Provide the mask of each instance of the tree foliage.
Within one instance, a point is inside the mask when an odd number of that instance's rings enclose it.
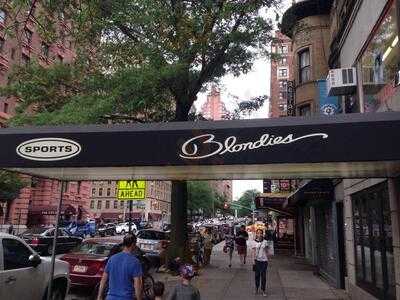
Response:
[[[19,196],[21,189],[25,187],[27,183],[23,181],[19,175],[13,172],[6,171],[4,170],[0,170],[0,202],[6,203],[7,210],[5,214],[5,219],[7,219],[9,215],[10,205],[14,199],[15,200]]]
[[[240,217],[247,216],[251,215],[251,208],[254,203],[255,197],[260,194],[260,192],[256,190],[252,189],[254,190],[249,190],[245,191],[242,195],[238,200],[238,204],[243,207],[246,207],[238,209],[238,216]]]

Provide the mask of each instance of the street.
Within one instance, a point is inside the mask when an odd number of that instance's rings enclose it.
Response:
[[[349,299],[343,291],[332,288],[325,282],[318,277],[313,275],[312,267],[302,259],[285,256],[274,256],[270,262],[267,278],[268,299],[274,300],[299,299],[315,300],[322,299],[336,300],[343,299]],[[201,298],[208,300],[231,300],[258,299],[263,297],[253,295],[254,287],[254,282],[252,269],[252,263],[250,260],[246,266],[239,266],[239,258],[235,252],[232,268],[228,268],[228,255],[222,251],[224,243],[223,242],[214,247],[213,253],[211,261],[211,266],[207,267],[201,271],[200,275],[193,280],[193,284],[200,290]],[[166,274],[153,274],[155,281],[161,281],[165,283],[166,287],[166,295],[179,281],[179,277]],[[83,300],[88,299],[82,292],[78,293],[74,292],[69,295],[68,300]]]

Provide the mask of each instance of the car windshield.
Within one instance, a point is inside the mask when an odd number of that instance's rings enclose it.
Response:
[[[75,253],[90,254],[95,255],[108,256],[110,252],[110,251],[115,244],[109,243],[104,243],[88,242],[84,242],[78,246],[71,252]]]
[[[141,239],[158,240],[167,240],[168,238],[168,234],[164,232],[154,231],[148,230],[143,231],[139,232],[137,237]]]
[[[30,235],[37,234],[41,234],[48,230],[48,228],[33,228],[29,229],[24,232],[23,231],[23,235]]]

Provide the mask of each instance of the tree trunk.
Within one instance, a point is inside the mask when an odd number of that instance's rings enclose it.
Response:
[[[186,181],[172,181],[171,206],[171,242],[169,250],[169,257],[170,259],[178,257],[182,258],[186,257],[187,243],[188,238],[187,231],[187,185]]]

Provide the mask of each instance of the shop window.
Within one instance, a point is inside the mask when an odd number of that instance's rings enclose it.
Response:
[[[310,52],[308,48],[307,48],[298,53],[299,67],[299,81],[300,83],[304,83],[310,81],[311,77],[311,71],[310,56]]]
[[[90,208],[93,209],[94,209],[95,205],[95,201],[93,200],[91,200],[90,204]]]
[[[309,104],[305,104],[307,105],[303,105],[299,107],[299,116],[311,116],[311,105]]]
[[[395,299],[395,279],[393,249],[391,217],[389,202],[389,196],[387,182],[374,186],[352,195],[354,238],[355,255],[356,265],[356,281],[357,285],[366,290],[380,299]]]
[[[392,1],[392,4],[387,11],[363,54],[360,61],[362,73],[362,87],[364,103],[364,112],[370,112],[396,110],[400,110],[399,82],[400,60],[399,36],[397,29],[396,1]]]

